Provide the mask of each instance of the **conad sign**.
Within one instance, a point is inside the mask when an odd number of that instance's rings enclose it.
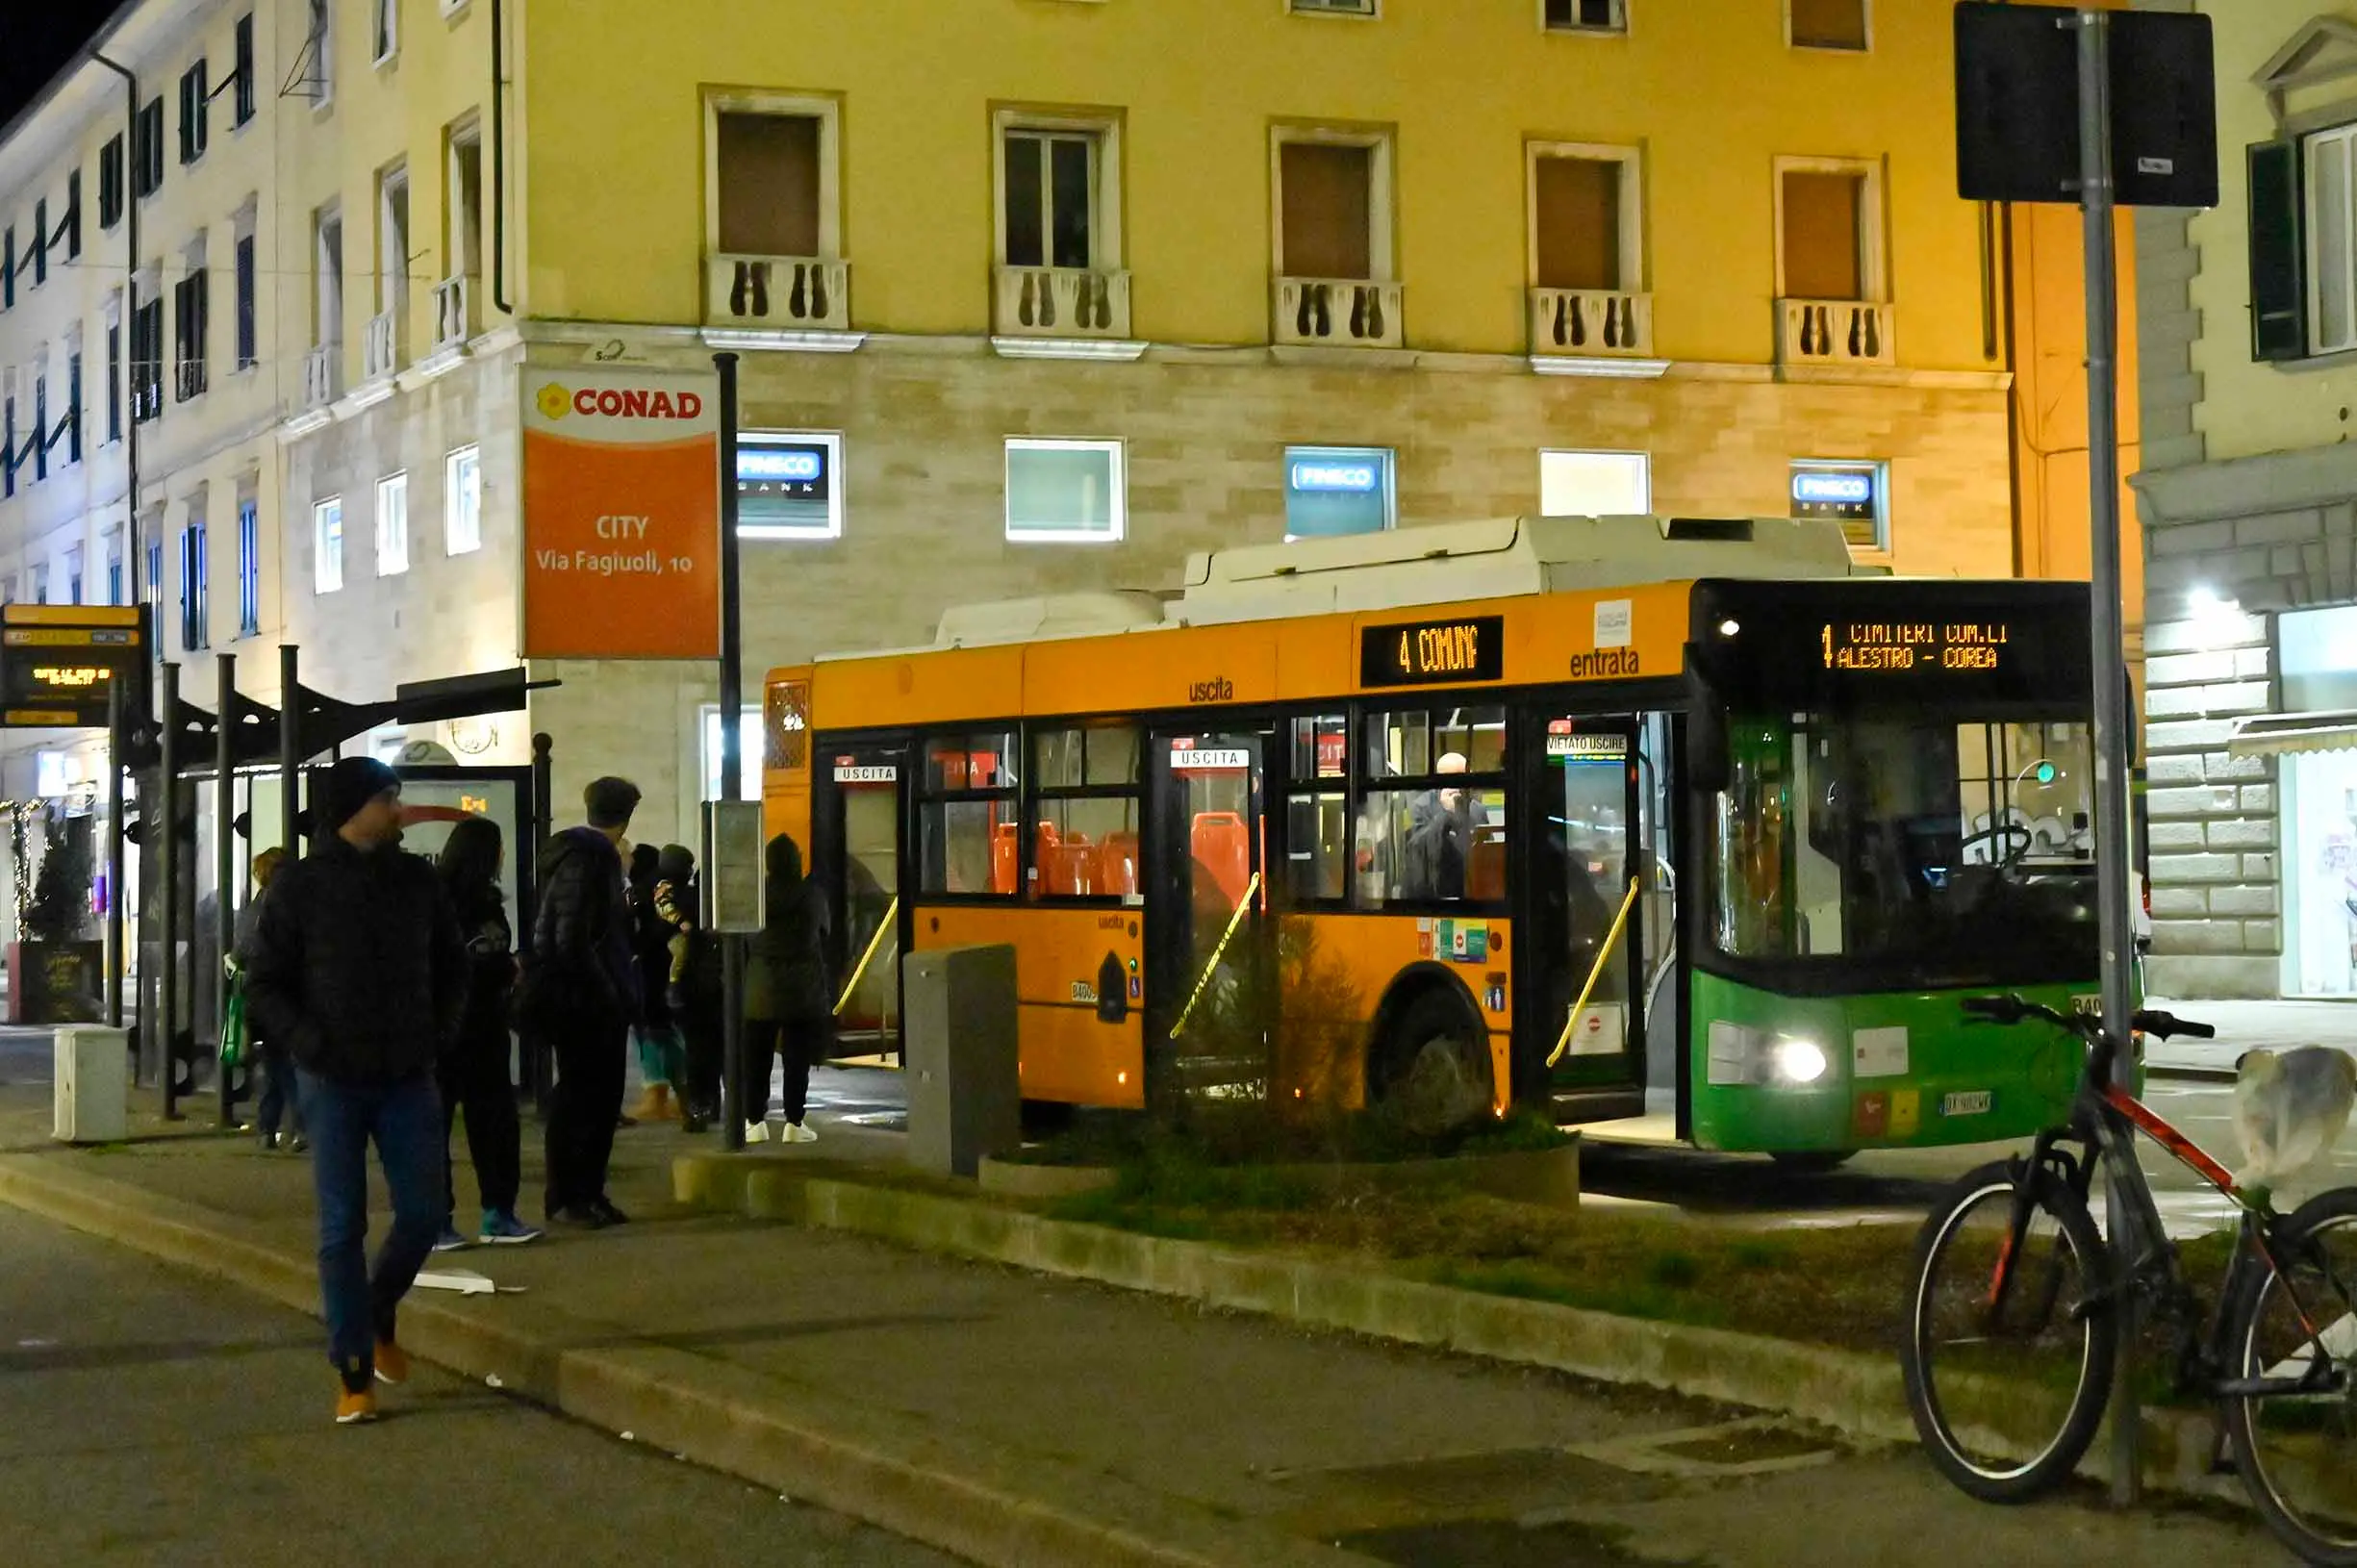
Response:
[[[716,388],[710,375],[653,372],[577,372],[526,367],[522,373],[524,656],[530,658],[709,659],[718,657],[720,531]]]

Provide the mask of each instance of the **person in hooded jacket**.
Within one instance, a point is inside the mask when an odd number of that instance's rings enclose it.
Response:
[[[545,1123],[545,1201],[548,1219],[557,1224],[598,1229],[628,1219],[606,1195],[609,1163],[626,1082],[627,1032],[640,1008],[641,986],[621,846],[642,794],[624,779],[604,776],[584,790],[587,822],[553,836],[542,857],[530,956],[541,1015],[531,1022],[552,1046],[558,1070]]]
[[[674,1079],[684,1102],[683,1130],[697,1132],[718,1116],[723,1046],[724,988],[723,963],[720,941],[700,927],[700,890],[694,854],[683,846],[671,845],[660,851],[653,905],[670,933],[663,974],[669,1012],[680,1042],[679,1076]]]
[[[744,1000],[748,1142],[765,1142],[773,1061],[782,1056],[784,1064],[780,1142],[814,1142],[817,1134],[805,1125],[810,1073],[825,1055],[831,1034],[833,1000],[825,946],[829,918],[823,890],[805,873],[800,848],[790,835],[778,834],[766,847],[765,924],[753,940],[747,967]]]
[[[438,1064],[437,1078],[442,1100],[446,1206],[439,1252],[467,1246],[467,1239],[455,1227],[455,1184],[448,1146],[456,1114],[463,1109],[467,1139],[483,1212],[477,1237],[484,1244],[514,1245],[538,1240],[543,1232],[520,1220],[516,1210],[520,1182],[520,1125],[511,1071],[512,1046],[507,1002],[517,975],[513,935],[500,882],[505,849],[499,826],[489,818],[471,817],[453,825],[436,866],[467,943],[470,973],[468,1000],[456,1040]]]
[[[633,929],[633,942],[641,986],[640,1013],[632,1027],[642,1084],[642,1098],[623,1118],[625,1125],[678,1119],[687,1098],[678,1020],[672,1012],[667,979],[675,926],[658,911],[656,896],[664,860],[671,851],[640,844],[632,848],[627,874]]]
[[[278,873],[260,906],[246,999],[262,1034],[287,1048],[299,1069],[319,1217],[318,1261],[332,1360],[342,1384],[335,1417],[340,1425],[375,1419],[374,1381],[402,1382],[409,1363],[395,1337],[395,1311],[431,1252],[446,1209],[435,1064],[456,1033],[468,994],[469,960],[459,925],[430,863],[401,850],[400,779],[381,762],[357,756],[335,762],[313,788],[317,850]],[[367,1151],[374,1142],[393,1208],[392,1225],[371,1268],[366,1255],[368,1201]]]

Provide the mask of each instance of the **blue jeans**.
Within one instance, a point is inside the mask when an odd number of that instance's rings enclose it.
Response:
[[[319,1220],[319,1268],[331,1359],[349,1389],[366,1389],[372,1379],[374,1343],[393,1339],[395,1311],[431,1252],[447,1213],[441,1107],[433,1076],[423,1073],[391,1086],[349,1085],[301,1072],[301,1105],[310,1140]],[[367,1151],[373,1139],[393,1207],[392,1224],[371,1270],[364,1252],[368,1228]]]

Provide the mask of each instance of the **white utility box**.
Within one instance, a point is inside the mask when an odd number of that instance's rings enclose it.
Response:
[[[55,1033],[54,1078],[54,1138],[66,1143],[97,1143],[121,1141],[128,1136],[128,1033],[122,1028],[77,1024],[59,1027]]]

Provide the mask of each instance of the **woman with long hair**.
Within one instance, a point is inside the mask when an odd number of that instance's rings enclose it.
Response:
[[[495,822],[471,816],[454,825],[439,858],[438,871],[467,942],[471,968],[468,999],[458,1036],[436,1069],[444,1123],[446,1216],[437,1252],[467,1246],[467,1238],[456,1229],[449,1144],[454,1117],[463,1107],[468,1142],[482,1204],[480,1242],[516,1245],[538,1239],[542,1232],[520,1221],[515,1212],[520,1178],[520,1122],[511,1071],[512,1045],[506,1002],[517,974],[513,935],[500,884],[504,859],[502,835]]]

